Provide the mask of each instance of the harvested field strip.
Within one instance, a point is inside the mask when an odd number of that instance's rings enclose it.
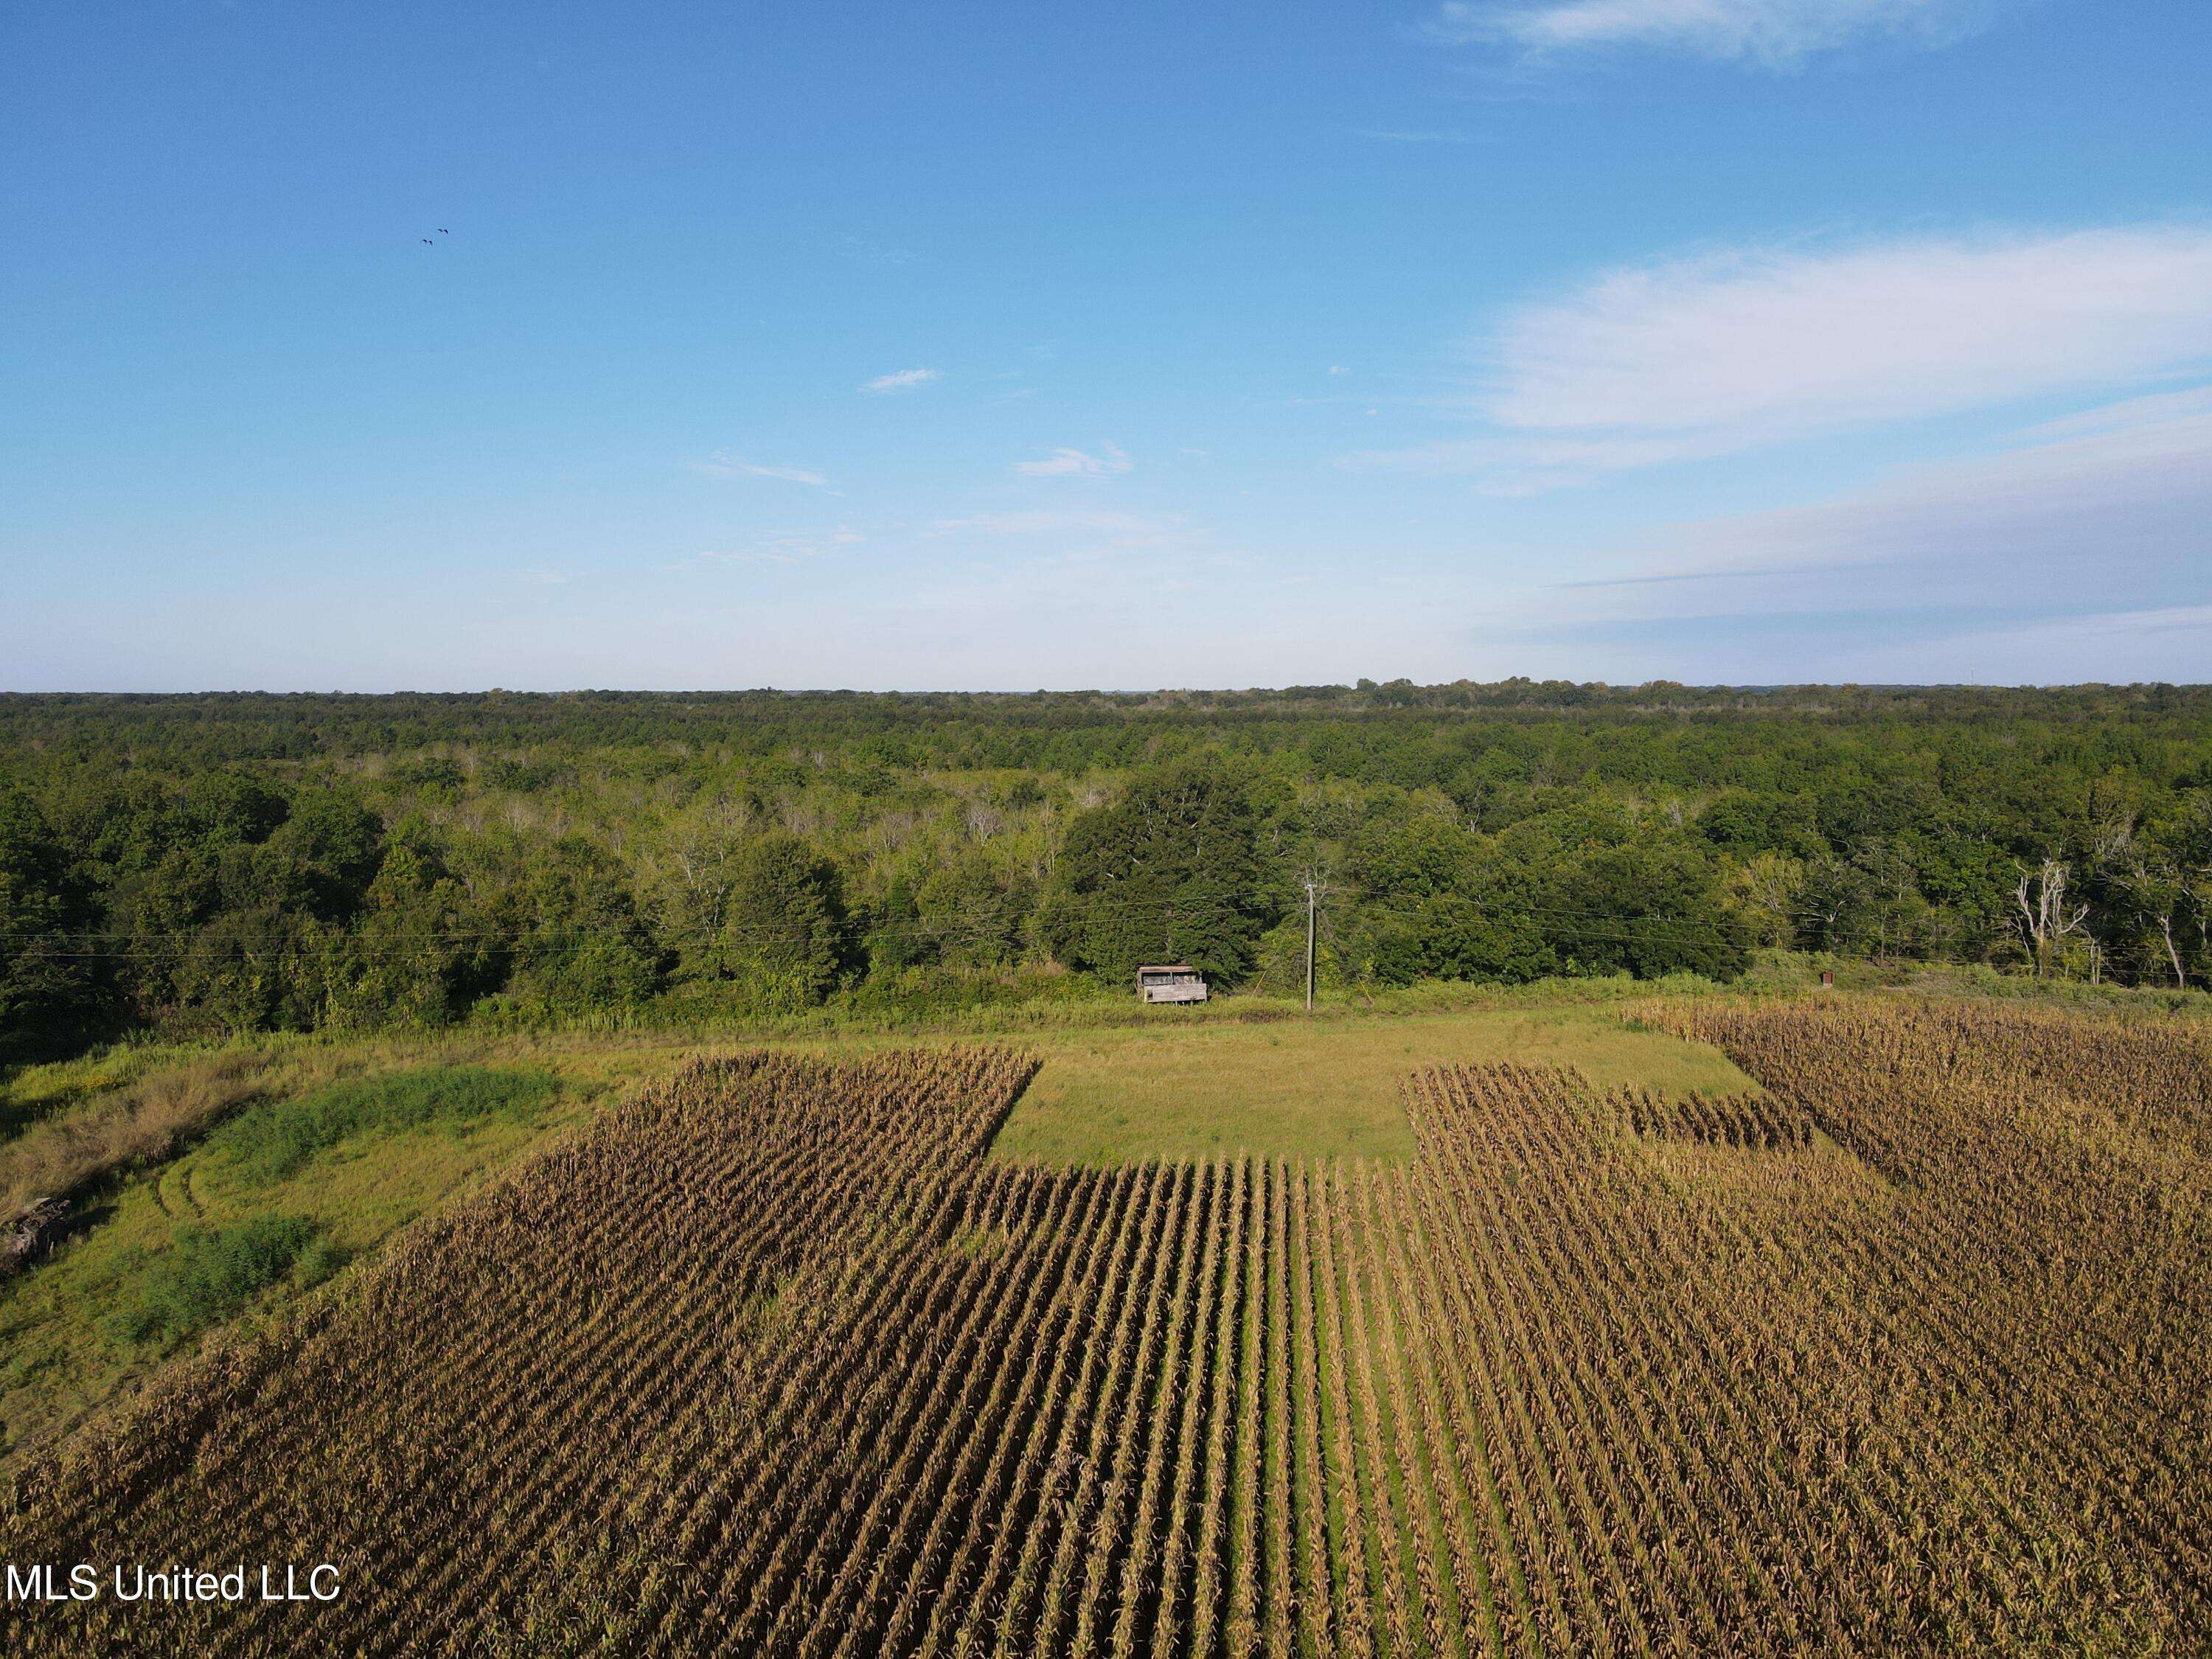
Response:
[[[1760,1079],[1759,1098],[1659,1100],[1538,1068],[1451,1066],[1407,1081],[1413,1160],[1297,1163],[1237,1157],[1095,1169],[1024,1165],[982,1155],[1030,1067],[992,1050],[883,1054],[851,1066],[760,1054],[696,1064],[372,1265],[287,1326],[216,1346],[27,1474],[0,1516],[0,1553],[13,1559],[336,1559],[349,1589],[329,1606],[75,1604],[33,1608],[0,1632],[0,1650],[284,1653],[296,1650],[994,1655],[1483,1655],[2191,1650],[2212,1630],[2212,1478],[2206,1455],[2212,1240],[2202,1153],[2212,1083],[2194,1048],[2112,1028],[1920,1010],[1856,1014],[1700,1004],[1671,1015]]]

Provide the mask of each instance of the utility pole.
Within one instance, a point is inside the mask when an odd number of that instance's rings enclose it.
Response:
[[[1310,871],[1304,881],[1309,902],[1306,965],[1305,1009],[1310,1015],[1312,1011],[1314,1000],[1316,916],[1317,883]]]

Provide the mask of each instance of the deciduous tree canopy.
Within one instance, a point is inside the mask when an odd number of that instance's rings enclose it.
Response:
[[[1060,860],[1060,884],[1049,912],[1049,934],[1066,961],[1110,978],[1127,979],[1142,963],[1188,963],[1225,983],[1235,983],[1249,969],[1265,918],[1261,906],[1253,807],[1241,783],[1224,767],[1185,761],[1140,771],[1118,801],[1078,813],[1069,824]]]
[[[2159,686],[2050,690],[1618,688],[1516,682],[1210,694],[874,696],[849,694],[0,697],[0,1042],[16,1053],[63,1048],[100,1034],[625,1018],[671,995],[760,1012],[857,995],[889,1002],[968,994],[995,975],[1018,995],[1072,969],[1119,984],[1139,960],[1191,960],[1221,983],[1293,990],[1303,975],[1304,876],[1318,878],[1322,983],[1439,977],[1513,982],[1550,973],[1734,974],[1755,945],[1966,962],[2175,987],[2212,981],[2212,690]],[[2069,921],[2039,939],[2015,889],[2047,864],[2064,871]]]

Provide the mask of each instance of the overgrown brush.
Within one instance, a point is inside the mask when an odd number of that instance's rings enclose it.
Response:
[[[489,1119],[527,1119],[560,1091],[558,1079],[545,1072],[441,1066],[333,1084],[304,1095],[252,1108],[228,1121],[211,1137],[210,1145],[226,1157],[242,1179],[265,1185],[291,1176],[317,1153],[364,1134],[399,1133],[434,1126],[455,1133]]]
[[[122,1341],[173,1343],[238,1311],[262,1290],[288,1276],[301,1289],[320,1283],[343,1265],[343,1252],[319,1237],[316,1223],[298,1217],[272,1213],[218,1230],[190,1224],[180,1226],[167,1249],[146,1257],[133,1294],[112,1316],[110,1329]]]

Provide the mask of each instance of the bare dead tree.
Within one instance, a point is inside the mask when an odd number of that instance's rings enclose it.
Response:
[[[2168,911],[2158,914],[2154,918],[2160,933],[2177,989],[2186,989],[2187,981],[2183,963],[2175,940],[2172,914]]]
[[[2185,872],[2168,858],[2147,854],[2140,847],[2130,842],[2121,849],[2124,854],[2107,872],[2112,884],[2126,896],[2137,925],[2156,933],[2177,989],[2186,988],[2187,976],[2176,934],[2176,912],[2190,904],[2192,895]]]
[[[2023,933],[2033,955],[2037,977],[2044,977],[2051,951],[2069,935],[2081,932],[2091,907],[2086,902],[2070,905],[2068,899],[2069,868],[2064,862],[2047,856],[2033,872],[2023,866],[2014,894]]]

